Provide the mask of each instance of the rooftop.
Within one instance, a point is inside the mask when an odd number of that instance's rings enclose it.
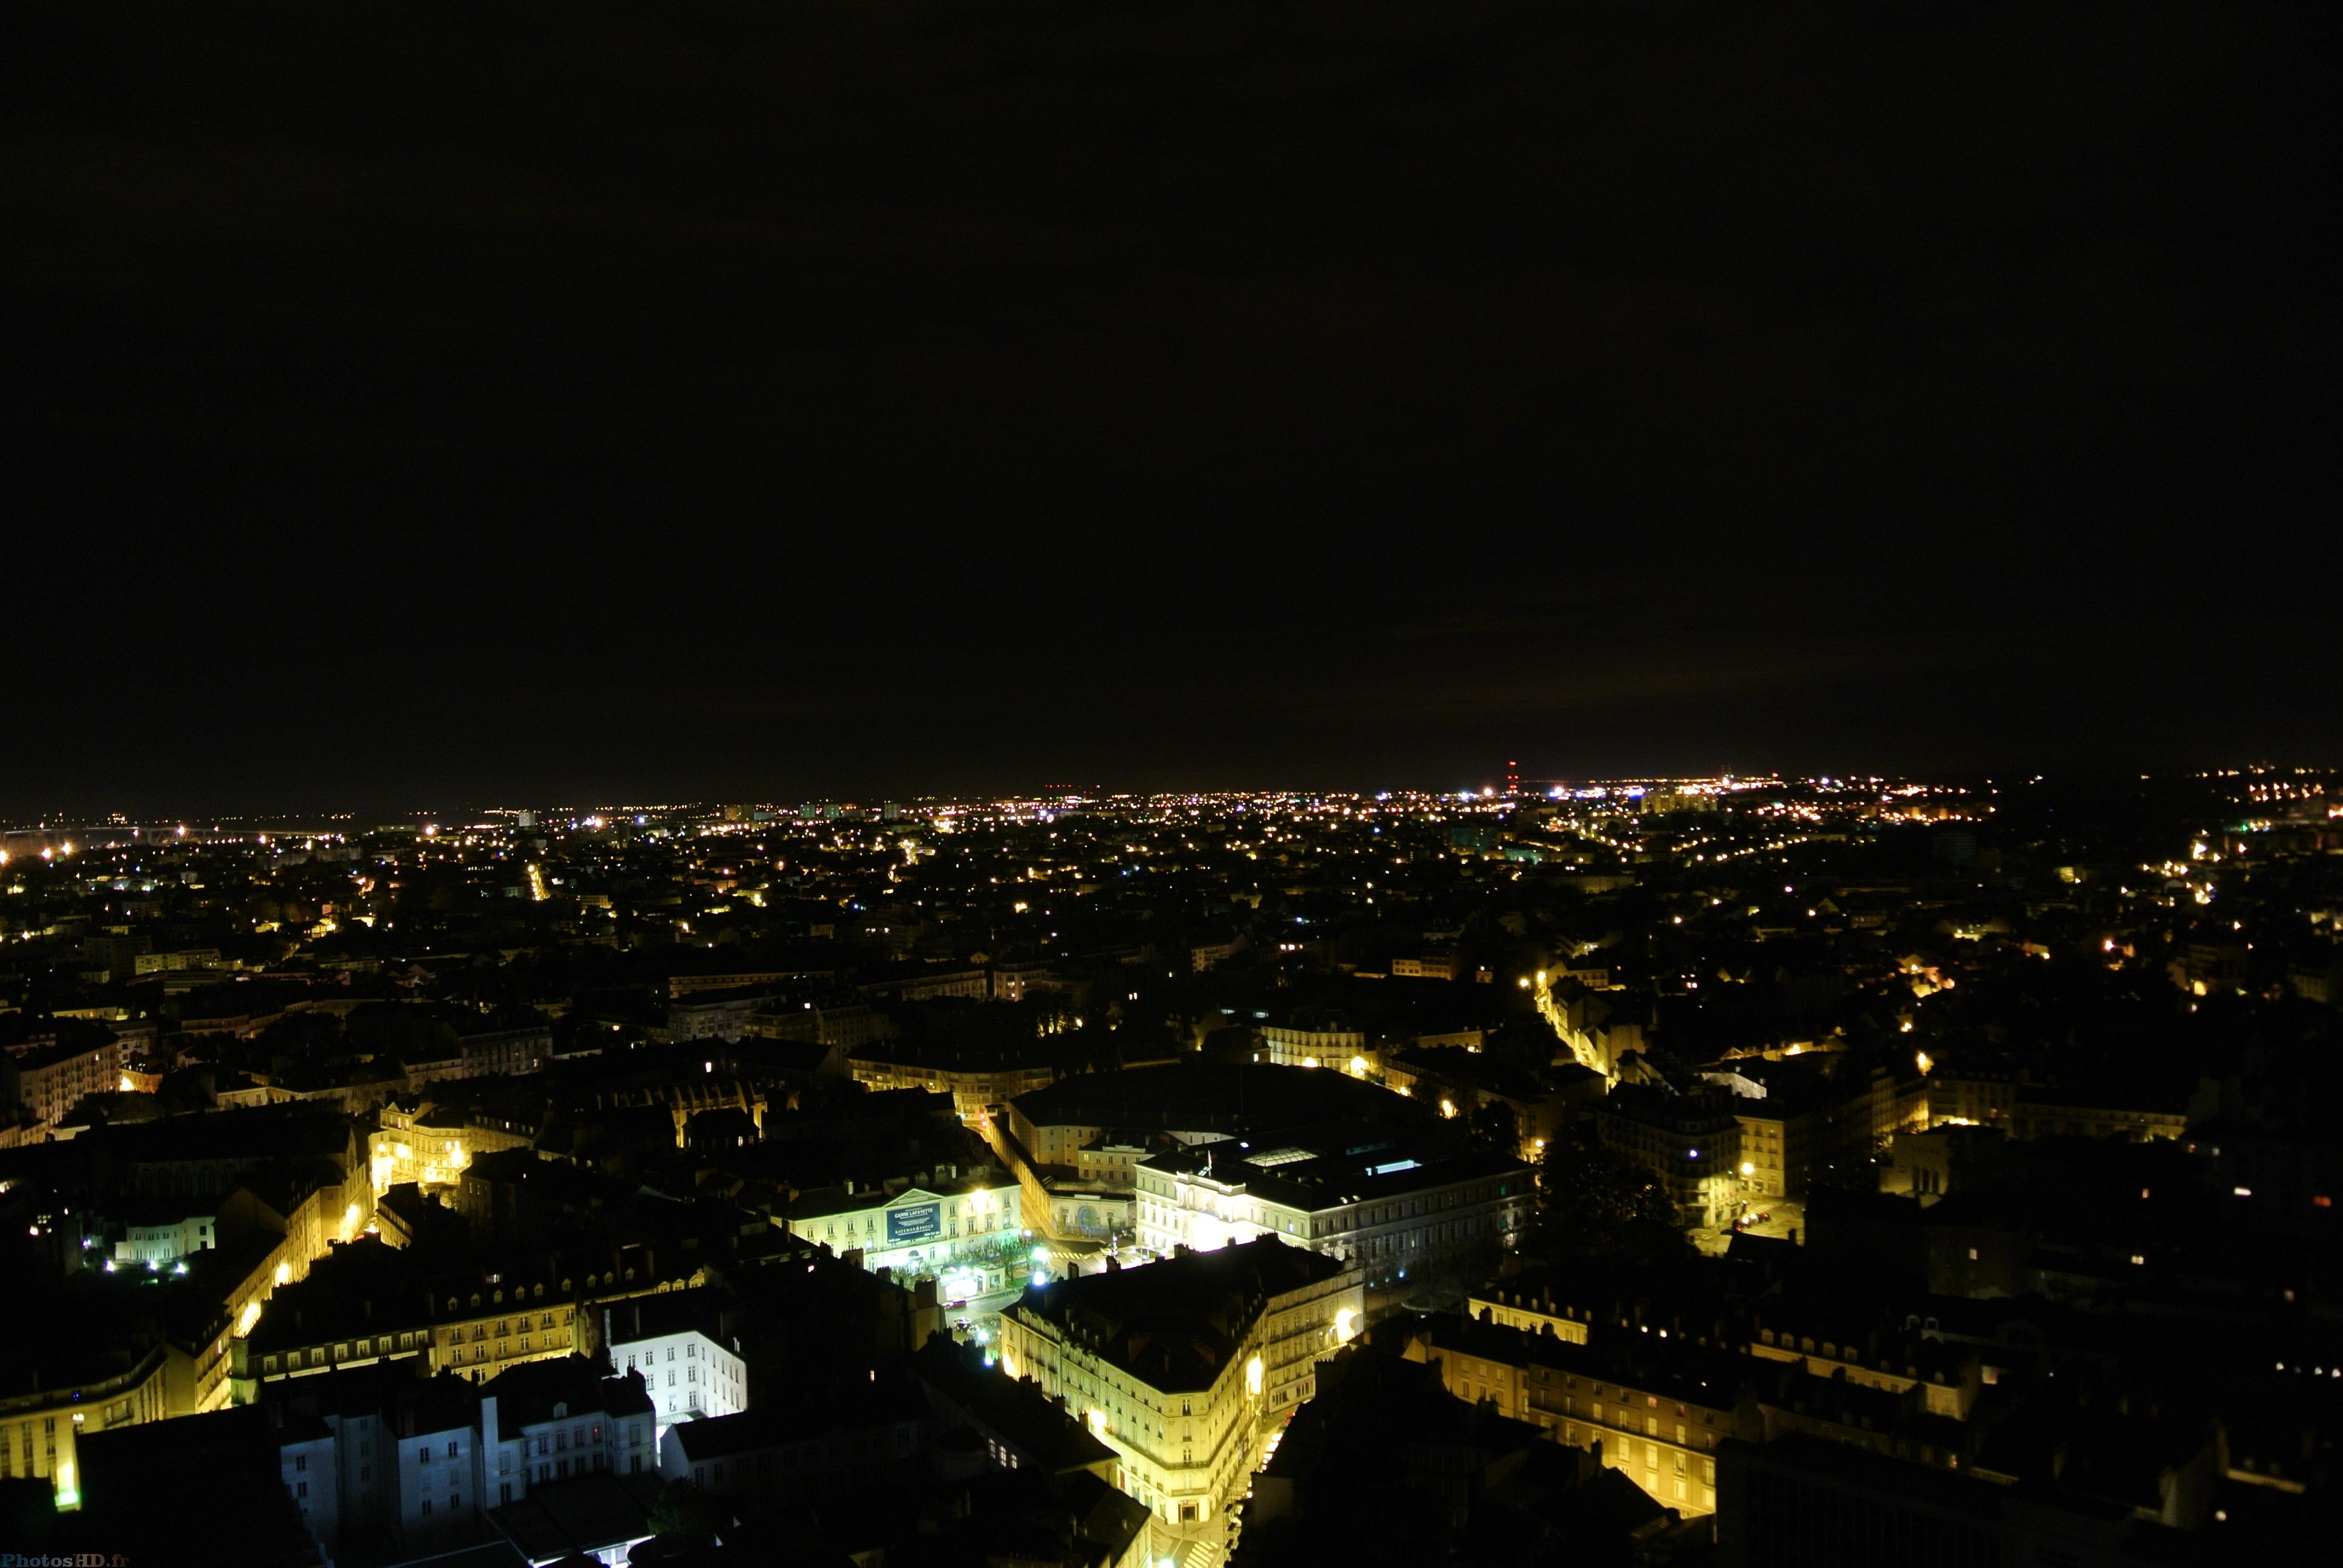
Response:
[[[1346,1272],[1345,1263],[1265,1235],[1249,1242],[1202,1252],[1183,1252],[1154,1263],[1030,1286],[1010,1312],[1048,1325],[1156,1389],[1168,1392],[1202,1391],[1214,1383],[1266,1302]]]
[[[1201,1177],[1290,1208],[1313,1212],[1482,1178],[1517,1175],[1524,1184],[1531,1180],[1529,1170],[1518,1159],[1481,1149],[1451,1150],[1421,1136],[1338,1144],[1324,1151],[1306,1146],[1282,1145],[1253,1151],[1247,1143],[1232,1141],[1161,1151],[1140,1162],[1141,1169]]]
[[[649,1413],[652,1408],[640,1372],[605,1378],[597,1363],[575,1354],[562,1359],[526,1362],[504,1370],[479,1389],[481,1400],[496,1399],[499,1429],[515,1432],[595,1410],[612,1417]]]
[[[1364,1128],[1422,1121],[1431,1114],[1425,1108],[1343,1074],[1299,1067],[1192,1062],[1063,1079],[1049,1087],[1018,1097],[1013,1103],[1020,1115],[1037,1126],[1073,1125],[1193,1133],[1265,1134],[1283,1129],[1346,1123]]]
[[[610,1346],[616,1347],[695,1332],[718,1343],[727,1342],[729,1320],[739,1312],[739,1303],[729,1293],[715,1287],[700,1287],[637,1297],[607,1305],[603,1310]]]

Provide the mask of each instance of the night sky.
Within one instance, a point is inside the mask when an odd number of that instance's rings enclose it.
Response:
[[[1996,769],[2343,759],[2337,437],[2343,327],[2328,223],[2342,146],[2328,8],[2260,3],[1666,0],[822,0],[134,4],[25,0],[0,24],[0,232],[9,701],[0,814],[843,796],[1081,787],[1451,787],[1524,773]]]

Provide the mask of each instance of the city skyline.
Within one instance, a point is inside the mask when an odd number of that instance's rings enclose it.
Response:
[[[27,0],[0,19],[0,1562],[273,1568],[2219,1568],[2316,1561],[2343,1497],[2343,294],[2328,233],[2343,172],[2343,13],[2264,0]]]
[[[527,804],[492,799],[234,809],[131,812],[107,809],[27,811],[0,801],[0,830],[11,834],[122,830],[167,838],[172,832],[348,834],[391,827],[509,827],[514,821],[571,830],[695,825],[703,822],[737,827],[812,821],[846,813],[893,820],[974,812],[1010,821],[1021,813],[1094,807],[1115,809],[1241,800],[1390,802],[1436,806],[1452,802],[1503,808],[1541,800],[1604,799],[1625,803],[1648,795],[1791,790],[1831,801],[1879,799],[1927,791],[1973,792],[1997,804],[2001,789],[2038,797],[2147,785],[2160,790],[2207,791],[2243,779],[2274,802],[2317,792],[2343,768],[2261,761],[2169,772],[2087,770],[1899,774],[1644,773],[1560,779],[1524,772],[1510,759],[1455,786],[1338,789],[1227,787],[1142,790],[1064,784],[997,793],[738,796],[722,799],[542,799]]]
[[[1848,1532],[1956,1528],[2004,1557],[2089,1543],[2118,1567],[2295,1559],[2331,1500],[2337,1170],[2328,1116],[2343,1092],[2343,775],[2254,767],[2127,779],[1706,779],[1547,782],[1511,757],[1482,789],[503,808],[434,818],[50,824],[0,841],[0,1261],[35,1331],[0,1346],[0,1469],[18,1537],[39,1550],[155,1552],[192,1513],[205,1543],[297,1567],[426,1565],[459,1548],[507,1568],[589,1553],[782,1555],[807,1533],[961,1568],[1019,1557],[1054,1568],[1413,1568],[1429,1560],[1520,1568],[1636,1553],[1668,1568],[1822,1561]]]

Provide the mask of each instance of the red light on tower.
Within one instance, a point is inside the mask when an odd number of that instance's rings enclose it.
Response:
[[[1519,796],[1520,789],[1517,760],[1508,760],[1505,778],[1505,792],[1510,797]]]

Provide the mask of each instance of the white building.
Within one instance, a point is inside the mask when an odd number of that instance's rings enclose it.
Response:
[[[275,1401],[281,1479],[315,1539],[333,1556],[347,1535],[415,1557],[448,1550],[478,1539],[484,1513],[526,1498],[533,1485],[595,1474],[641,1474],[658,1466],[652,1409],[642,1376],[603,1379],[591,1362],[574,1357],[515,1366],[479,1385],[446,1374],[424,1380],[387,1365],[327,1373],[279,1391]]]
[[[57,1124],[85,1095],[116,1090],[122,1085],[122,1051],[119,1040],[110,1037],[94,1043],[65,1042],[22,1046],[0,1053],[0,1111],[18,1104],[45,1130]]]
[[[613,1365],[623,1374],[642,1377],[659,1435],[676,1422],[739,1412],[748,1407],[745,1366],[728,1331],[729,1299],[709,1287],[638,1298],[603,1309],[604,1342]]]
[[[980,1263],[1022,1237],[1018,1181],[1004,1171],[989,1170],[963,1178],[940,1177],[933,1185],[851,1192],[837,1188],[805,1193],[792,1208],[785,1226],[793,1234],[841,1253],[860,1250],[866,1270],[890,1269],[900,1280],[940,1275],[954,1263]]]
[[[211,1213],[176,1215],[149,1214],[126,1222],[124,1237],[115,1243],[113,1261],[119,1267],[148,1265],[163,1269],[195,1252],[216,1247],[216,1218]]]
[[[645,1374],[641,1371],[605,1380],[584,1357],[518,1365],[499,1374],[481,1388],[479,1428],[487,1484],[495,1490],[488,1505],[500,1506],[525,1498],[533,1485],[595,1473],[639,1474],[657,1470],[656,1417]]]
[[[467,1542],[484,1506],[478,1408],[470,1385],[450,1377],[422,1379],[370,1370],[319,1375],[287,1394],[278,1409],[279,1475],[312,1534],[332,1554],[345,1533],[387,1535],[401,1551],[417,1556]]]
[[[1141,1248],[1163,1254],[1183,1246],[1202,1251],[1270,1234],[1361,1266],[1370,1286],[1395,1285],[1426,1270],[1446,1267],[1470,1271],[1494,1265],[1500,1251],[1515,1243],[1534,1213],[1533,1172],[1516,1158],[1477,1150],[1453,1154],[1385,1141],[1371,1151],[1326,1152],[1297,1146],[1254,1150],[1234,1140],[1151,1155],[1138,1167],[1138,1238]]]

